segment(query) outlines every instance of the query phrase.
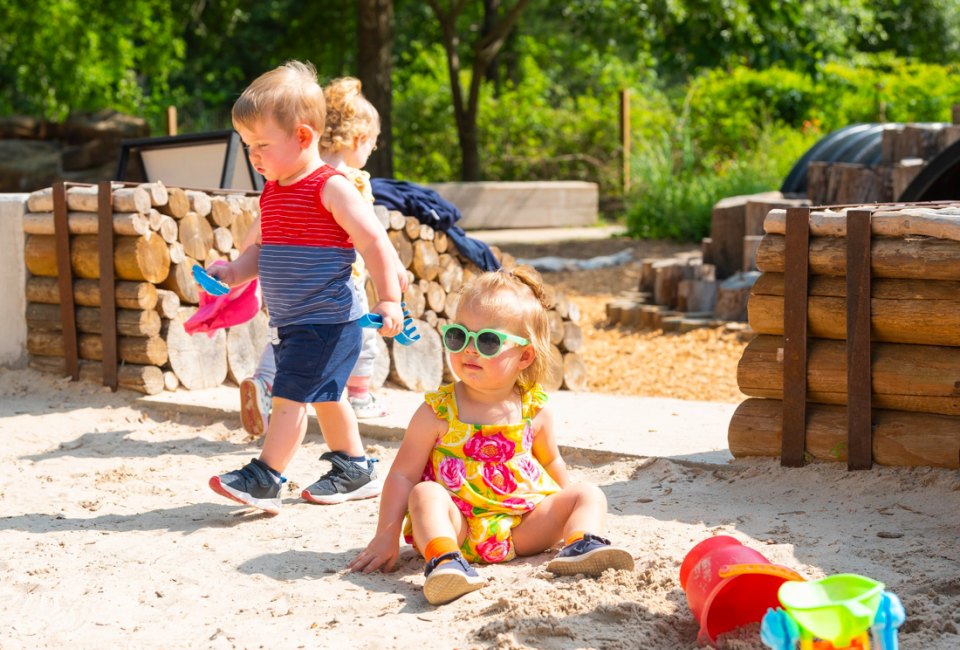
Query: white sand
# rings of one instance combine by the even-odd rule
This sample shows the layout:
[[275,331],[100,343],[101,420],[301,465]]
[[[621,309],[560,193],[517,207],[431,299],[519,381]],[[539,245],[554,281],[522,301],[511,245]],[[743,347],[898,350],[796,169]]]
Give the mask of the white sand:
[[[837,463],[787,471],[771,460],[738,461],[726,466],[683,465],[663,459],[629,459],[596,466],[572,466],[572,475],[602,484],[611,505],[607,535],[635,554],[635,573],[609,573],[598,579],[554,578],[542,569],[550,553],[481,569],[489,585],[441,609],[429,606],[422,597],[422,562],[405,546],[397,573],[365,576],[344,572],[345,565],[366,544],[375,527],[377,499],[326,508],[299,502],[295,484],[279,517],[257,514],[222,499],[206,488],[209,476],[241,466],[258,451],[236,423],[130,409],[131,395],[28,371],[0,370],[0,435],[3,472],[0,476],[0,648],[297,648],[648,648],[660,650],[695,648],[697,628],[677,579],[680,563],[692,545],[714,534],[728,534],[809,578],[850,571],[881,580],[902,599],[909,617],[900,635],[901,649],[960,648],[960,474],[950,470],[881,468],[853,474]],[[286,475],[303,486],[327,469],[316,459],[325,449],[318,436],[310,435]],[[722,646],[744,649],[763,649],[754,629],[728,635]],[[370,447],[385,473],[397,447],[379,444]]]

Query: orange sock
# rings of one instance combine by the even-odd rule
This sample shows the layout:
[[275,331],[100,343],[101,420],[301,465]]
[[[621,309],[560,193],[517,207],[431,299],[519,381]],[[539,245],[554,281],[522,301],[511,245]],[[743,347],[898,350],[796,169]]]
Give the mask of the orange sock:
[[571,545],[584,538],[585,534],[585,531],[573,531],[565,540],[564,544],[567,546]]
[[459,548],[455,539],[447,537],[437,537],[428,542],[424,550],[424,555],[425,559],[428,563],[435,558],[451,552],[459,552]]

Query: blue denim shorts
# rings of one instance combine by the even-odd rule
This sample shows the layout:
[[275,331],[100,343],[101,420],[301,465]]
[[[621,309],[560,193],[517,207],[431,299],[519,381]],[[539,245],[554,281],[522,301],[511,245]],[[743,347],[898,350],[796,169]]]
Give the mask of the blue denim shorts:
[[358,358],[361,345],[361,328],[355,320],[348,323],[292,325],[278,328],[279,343],[274,344],[277,372],[272,391],[274,396],[301,403],[330,402],[339,401],[349,376]]

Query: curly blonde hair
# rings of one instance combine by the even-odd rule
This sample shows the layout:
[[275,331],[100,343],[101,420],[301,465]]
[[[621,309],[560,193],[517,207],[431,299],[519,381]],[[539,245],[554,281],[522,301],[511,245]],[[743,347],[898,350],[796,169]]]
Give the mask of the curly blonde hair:
[[322,151],[336,152],[345,149],[353,148],[356,139],[362,137],[376,139],[380,131],[380,121],[377,109],[362,95],[362,85],[359,79],[352,77],[342,77],[332,81],[323,88],[327,108],[326,125],[319,139],[319,146]]
[[520,373],[518,384],[522,391],[527,391],[540,382],[546,373],[550,352],[550,342],[548,312],[552,305],[544,286],[540,274],[530,266],[521,265],[510,269],[482,273],[462,287],[459,295],[458,306],[468,305],[472,308],[485,308],[512,315],[519,328],[516,334],[529,340],[535,354],[534,361]]

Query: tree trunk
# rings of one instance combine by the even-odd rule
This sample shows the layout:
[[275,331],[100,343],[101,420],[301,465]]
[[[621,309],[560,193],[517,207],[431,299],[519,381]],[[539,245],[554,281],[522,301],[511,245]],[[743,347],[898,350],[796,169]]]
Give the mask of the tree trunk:
[[571,352],[563,355],[563,386],[569,390],[574,391],[584,391],[587,387],[587,374],[585,365],[580,355]]
[[189,390],[217,387],[222,383],[227,375],[226,335],[223,330],[218,330],[212,338],[203,333],[192,335],[185,333],[184,324],[197,310],[193,308],[181,308],[177,318],[170,320],[166,336],[170,366],[176,374],[182,385]]
[[[141,365],[124,363],[117,368],[119,387],[150,395],[157,394],[164,389],[163,373],[160,368],[150,365]],[[31,356],[29,363],[30,367],[48,373],[61,373],[65,375],[63,358],[53,357]],[[80,379],[100,384],[103,376],[102,363],[93,361],[80,361]]]
[[[878,238],[871,242],[871,271],[874,278],[911,278],[931,280],[960,280],[960,241],[941,239],[896,239]],[[846,239],[833,237],[812,237],[809,243],[809,272],[815,275],[846,276]],[[783,273],[785,264],[785,236],[767,233],[761,242],[756,255],[757,266],[760,271]]]
[[393,364],[390,378],[407,389],[420,392],[433,390],[441,383],[443,374],[443,353],[439,334],[424,321],[414,319],[412,323],[422,337],[414,345],[408,346],[401,345],[395,341],[391,344]]
[[470,48],[473,55],[469,93],[465,102],[460,79],[461,67],[459,50],[460,40],[457,30],[457,22],[463,3],[446,12],[436,0],[429,0],[429,4],[439,21],[447,57],[447,65],[461,154],[461,181],[481,181],[477,119],[479,98],[484,72],[502,47],[505,40],[515,25],[520,13],[530,0],[517,0],[504,14],[484,30]]
[[[166,341],[156,336],[147,338],[143,337],[119,337],[117,351],[119,360],[125,363],[162,366],[168,358]],[[64,357],[64,346],[62,333],[48,330],[29,330],[27,338],[27,349],[32,355]],[[78,351],[81,359],[102,361],[103,357],[102,336],[95,334],[80,334],[78,338]]]
[[245,378],[254,374],[264,349],[269,342],[269,335],[268,318],[265,312],[261,310],[250,320],[240,325],[231,327],[227,330],[226,349],[228,368],[228,377],[238,385]]
[[358,77],[362,84],[362,92],[378,111],[380,119],[380,133],[376,150],[369,158],[366,168],[373,177],[393,178],[392,125],[393,16],[393,0],[358,0],[357,5],[358,16],[357,39],[358,54],[357,63]]
[[[872,414],[873,432],[873,458],[877,464],[891,466],[931,466],[957,469],[960,465],[960,417],[886,410],[874,410]],[[773,399],[748,399],[739,405],[731,419],[728,431],[728,444],[731,454],[737,458],[749,456],[779,456],[781,452],[782,428],[782,401]],[[806,451],[816,459],[845,462],[847,458],[847,410],[842,406],[811,404],[807,408]]]
[[193,266],[197,264],[196,260],[186,255],[184,261],[179,264],[171,264],[170,272],[168,276],[159,286],[174,292],[180,298],[183,303],[196,305],[199,301],[199,288],[196,281],[193,276],[192,271]]
[[[117,281],[115,285],[115,300],[117,308],[151,310],[158,304],[158,294],[155,285],[145,282]],[[54,304],[60,304],[59,282],[58,278],[34,276],[28,279],[26,285],[26,298],[28,302]],[[100,292],[99,281],[87,279],[76,279],[73,286],[74,300],[78,306],[100,307]]]
[[[960,384],[960,347],[875,343],[872,348],[871,381],[873,405],[879,408],[960,416],[960,396],[956,387]],[[754,338],[745,349],[738,366],[737,380],[740,390],[747,396],[783,399],[783,337],[762,335]],[[810,339],[808,346],[807,379],[808,400],[812,402],[843,405],[847,403],[847,380],[846,347],[843,341]]]
[[[159,334],[161,326],[160,315],[154,310],[116,309],[116,322],[117,332],[121,335],[137,337],[152,337]],[[63,329],[59,305],[28,303],[26,311],[26,321],[29,328],[59,331]],[[76,327],[79,332],[101,334],[102,328],[100,308],[88,307],[78,307],[76,311]]]
[[[146,218],[141,213],[114,213],[112,218],[114,235],[135,236],[143,235],[150,231],[150,227]],[[67,217],[68,234],[96,234],[99,229],[99,214],[92,212],[68,212]],[[39,213],[29,212],[23,215],[23,230],[26,234],[49,235],[55,235],[54,216],[52,212]]]
[[[875,279],[872,283],[871,314],[871,336],[874,341],[931,345],[960,346],[960,294],[950,292],[958,283]],[[812,279],[807,302],[809,337],[842,340],[846,338],[846,293],[842,278],[823,278],[816,276]],[[783,335],[784,329],[783,275],[778,274],[763,274],[754,287],[748,306],[750,326],[759,334]]]
[[[170,263],[167,245],[160,237],[152,234],[138,237],[116,237],[114,252],[114,271],[117,279],[139,281],[144,280],[153,283],[163,282],[169,272]],[[55,237],[43,235],[31,235],[27,238],[24,254],[27,269],[35,276],[58,277]],[[81,278],[98,279],[100,275],[99,266],[99,241],[96,235],[77,235],[70,239],[71,264],[74,275]]]
[[[944,213],[934,208],[918,207],[896,209],[892,208],[875,210],[871,216],[871,231],[874,236],[885,237],[929,237],[960,241],[960,220],[956,215]],[[809,221],[810,237],[846,237],[847,216],[845,212],[836,212],[832,210],[810,212]],[[785,235],[786,227],[786,211],[781,209],[772,209],[766,216],[763,222],[764,233]]]

